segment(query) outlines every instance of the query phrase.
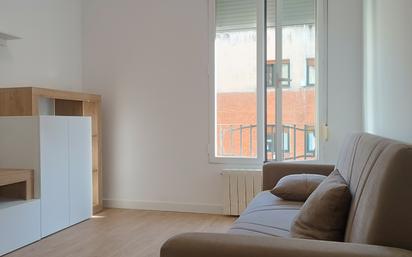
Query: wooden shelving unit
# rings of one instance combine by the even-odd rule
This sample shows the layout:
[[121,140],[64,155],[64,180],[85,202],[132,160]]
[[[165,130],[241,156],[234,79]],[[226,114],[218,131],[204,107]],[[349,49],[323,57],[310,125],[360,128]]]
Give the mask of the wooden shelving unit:
[[33,170],[4,169],[0,169],[0,199],[23,200],[28,200],[33,199],[34,187],[34,181]]
[[[102,146],[101,123],[101,96],[93,94],[66,91],[49,89],[32,87],[19,87],[17,88],[0,88],[0,116],[30,116],[45,115],[72,116],[90,116],[92,121],[92,145],[93,167],[91,171],[93,180],[93,212],[96,213],[103,209],[102,198]],[[44,110],[44,104],[46,101],[47,111]]]

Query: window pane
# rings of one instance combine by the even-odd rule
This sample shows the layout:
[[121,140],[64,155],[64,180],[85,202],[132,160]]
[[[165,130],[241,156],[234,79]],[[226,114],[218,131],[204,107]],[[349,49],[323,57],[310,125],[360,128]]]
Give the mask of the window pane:
[[[256,96],[257,80],[256,71],[257,67],[256,22],[256,0],[242,0],[240,7],[238,1],[216,0],[216,17],[217,23],[215,43],[215,88],[216,110],[216,133],[215,141],[217,157],[256,157],[257,153],[257,138],[256,134],[257,112],[257,100]],[[238,11],[241,6],[243,11],[238,15],[234,15]]]
[[312,86],[315,85],[315,79],[316,73],[315,66],[315,62],[314,58],[308,58],[307,61],[307,84],[308,86]]
[[[276,129],[276,91],[277,77],[276,42],[276,31],[274,28],[275,22],[276,4],[276,0],[267,0],[267,24],[268,28],[266,32],[267,44],[266,55],[267,53],[266,60],[267,64],[272,66],[270,70],[267,69],[266,72],[271,72],[271,81],[266,86],[266,160],[272,160],[276,159],[277,142]],[[285,67],[282,63],[282,76],[285,76]],[[285,86],[284,82],[282,82],[282,86]]]
[[[273,68],[270,75],[272,79],[266,88],[266,159],[271,160],[293,160],[314,159],[316,151],[315,125],[316,109],[316,87],[314,87],[316,70],[315,62],[316,58],[315,53],[315,0],[267,0],[267,65],[272,64]],[[283,135],[278,135],[277,130],[283,131]],[[281,68],[275,67],[281,64]]]
[[295,159],[311,159],[315,158],[315,134],[314,130],[316,111],[316,97],[315,87],[307,87],[308,84],[315,85],[314,76],[315,68],[314,64],[315,54],[315,25],[297,25],[295,26],[286,26],[282,28],[282,57],[290,60],[290,69],[291,83],[289,88],[284,88],[282,92],[282,118],[283,126],[287,126],[292,127],[292,133],[293,135],[291,139],[293,146],[290,152],[284,154],[284,160]]
[[290,85],[290,65],[289,60],[283,60],[282,63],[282,78],[281,76],[282,82],[282,86],[285,87],[289,87]]

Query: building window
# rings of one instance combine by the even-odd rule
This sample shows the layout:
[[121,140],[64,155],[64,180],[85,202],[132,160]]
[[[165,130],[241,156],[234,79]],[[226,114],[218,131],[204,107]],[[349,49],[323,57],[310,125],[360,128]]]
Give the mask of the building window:
[[316,141],[315,132],[313,127],[306,127],[305,130],[305,150],[306,154],[310,155],[314,155],[315,154],[316,146]]
[[[266,85],[268,87],[274,87],[276,83],[275,79],[276,67],[276,60],[269,60],[268,62],[267,60],[266,71],[266,80],[267,78]],[[283,87],[290,87],[290,62],[291,61],[283,59],[285,60],[282,60],[282,75],[280,79]]]
[[[220,162],[244,160],[255,162],[262,160],[295,160],[316,158],[315,129],[311,135],[305,132],[306,127],[315,128],[316,106],[316,87],[305,88],[305,85],[315,85],[316,35],[315,2],[324,0],[267,0],[263,1],[249,0],[210,0],[212,13],[214,14],[213,24],[215,29],[212,36],[213,54],[212,80],[214,113],[212,117],[213,125],[213,141],[211,151],[211,157]],[[277,65],[281,61],[281,66]],[[261,7],[265,4],[266,8]]]
[[[275,148],[276,143],[275,130],[275,126],[271,125],[267,125],[269,135],[271,135],[266,138],[266,151],[274,155],[275,155],[276,147]],[[289,153],[290,151],[290,142],[291,142],[290,138],[290,134],[291,130],[289,126],[284,126],[283,139],[283,149],[284,153]]]
[[307,58],[306,61],[306,85],[309,86],[314,86],[316,81],[315,79],[316,73],[315,66],[315,62],[314,58]]
[[289,127],[285,127],[284,129],[283,136],[283,149],[284,153],[289,153],[290,151],[290,129]]

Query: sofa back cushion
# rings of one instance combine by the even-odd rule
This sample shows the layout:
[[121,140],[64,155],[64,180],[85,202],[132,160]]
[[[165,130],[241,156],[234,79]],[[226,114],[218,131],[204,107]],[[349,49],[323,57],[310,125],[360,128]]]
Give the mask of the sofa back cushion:
[[336,166],[348,184],[352,195],[352,201],[347,223],[345,241],[350,242],[382,245],[403,248],[412,250],[412,150],[412,146],[400,142],[364,133],[349,135],[342,148],[340,156]]
[[278,197],[288,201],[297,201],[304,202],[326,177],[322,175],[316,174],[293,174],[284,177],[280,179],[276,185],[271,191],[271,193]]
[[347,217],[351,201],[351,194],[345,180],[340,174],[338,170],[335,170],[316,188],[303,205],[291,225],[291,230],[290,230],[292,237],[310,239],[334,241],[343,241],[345,232],[345,226],[347,221]]

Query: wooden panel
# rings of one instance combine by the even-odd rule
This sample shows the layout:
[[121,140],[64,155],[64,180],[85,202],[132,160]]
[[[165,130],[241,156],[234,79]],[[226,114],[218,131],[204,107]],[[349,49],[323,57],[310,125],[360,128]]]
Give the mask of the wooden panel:
[[56,99],[70,100],[85,101],[99,101],[102,99],[99,95],[83,93],[79,92],[67,91],[51,89],[33,87],[32,89],[34,97],[35,96],[41,96]]
[[[95,171],[92,173],[93,187],[93,208],[97,208],[95,207],[99,205],[99,184],[98,182],[99,178],[98,174],[99,175],[97,171]],[[95,213],[95,210],[92,211]]]
[[83,116],[90,116],[92,119],[92,134],[95,136],[99,134],[99,127],[98,120],[99,122],[98,111],[98,104],[94,102],[83,102]]
[[0,197],[1,199],[20,200],[24,200],[33,199],[33,194],[31,189],[27,190],[26,181],[22,182],[19,182],[11,184],[0,186]]
[[34,181],[33,170],[24,170],[4,169],[0,169],[0,196],[6,198],[21,199],[28,200],[33,198]]
[[99,141],[98,137],[92,137],[92,170],[96,172],[97,171],[99,170],[99,154],[98,156],[99,150],[99,144],[98,146]]
[[55,99],[55,115],[68,116],[83,116],[83,101],[69,100]]
[[0,116],[32,116],[32,94],[30,88],[17,88],[19,89],[11,88],[0,88]]
[[83,115],[92,117],[92,135],[93,139],[92,144],[93,162],[93,195],[94,213],[100,212],[103,208],[102,195],[102,151],[101,143],[102,145],[101,136],[101,114],[100,110],[101,102],[99,101],[92,101],[88,102],[83,102]]

